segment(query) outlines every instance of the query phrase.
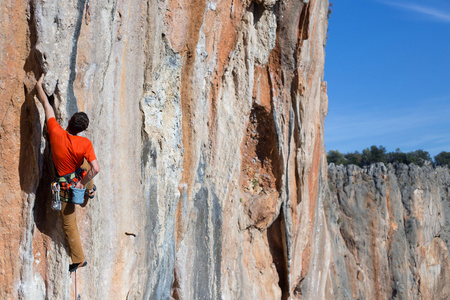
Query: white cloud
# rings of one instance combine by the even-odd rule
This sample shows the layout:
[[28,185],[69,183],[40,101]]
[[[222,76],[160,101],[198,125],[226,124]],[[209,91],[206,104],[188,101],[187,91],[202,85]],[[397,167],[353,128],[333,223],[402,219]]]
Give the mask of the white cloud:
[[401,8],[419,13],[425,15],[429,16],[438,21],[450,23],[450,12],[441,11],[441,10],[412,3],[403,3],[395,2],[379,1],[385,4]]

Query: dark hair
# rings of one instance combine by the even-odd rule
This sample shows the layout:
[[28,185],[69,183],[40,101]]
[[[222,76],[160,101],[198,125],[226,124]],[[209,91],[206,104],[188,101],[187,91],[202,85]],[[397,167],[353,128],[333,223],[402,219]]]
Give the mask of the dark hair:
[[85,112],[76,112],[71,118],[69,122],[68,128],[71,133],[76,134],[83,131],[87,129],[89,125],[89,119]]

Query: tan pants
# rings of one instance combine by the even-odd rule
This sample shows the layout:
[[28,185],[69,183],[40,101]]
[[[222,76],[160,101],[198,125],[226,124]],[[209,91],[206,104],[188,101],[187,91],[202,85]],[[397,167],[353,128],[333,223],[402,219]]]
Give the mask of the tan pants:
[[[70,254],[72,263],[81,263],[85,261],[85,258],[81,243],[80,235],[79,234],[77,225],[75,204],[71,203],[61,202],[61,214],[63,223],[63,227],[69,247]],[[89,171],[91,167],[90,166],[86,159],[81,167]],[[92,189],[93,185],[92,179],[86,186],[86,190]]]

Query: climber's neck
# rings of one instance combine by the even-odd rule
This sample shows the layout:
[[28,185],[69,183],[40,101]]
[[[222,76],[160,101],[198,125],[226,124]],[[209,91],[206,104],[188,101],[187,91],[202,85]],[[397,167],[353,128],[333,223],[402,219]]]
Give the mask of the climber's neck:
[[75,136],[78,134],[72,133],[69,129],[69,127],[67,127],[66,130],[70,135]]

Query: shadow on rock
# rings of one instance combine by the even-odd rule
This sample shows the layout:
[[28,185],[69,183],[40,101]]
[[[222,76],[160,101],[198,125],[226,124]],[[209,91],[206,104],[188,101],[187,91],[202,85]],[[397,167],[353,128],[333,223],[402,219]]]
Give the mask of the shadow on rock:
[[[51,203],[52,197],[50,185],[55,176],[48,136],[46,136],[46,129],[42,129],[39,111],[34,98],[36,94],[36,90],[32,81],[32,77],[38,78],[42,72],[42,62],[39,57],[39,53],[35,49],[37,34],[33,16],[29,21],[31,50],[24,66],[24,70],[28,76],[24,83],[24,92],[25,100],[21,108],[20,123],[20,141],[19,168],[20,186],[21,190],[27,194],[28,207],[32,207],[33,217],[34,221],[39,232],[49,237],[56,243],[64,243],[64,239],[59,212],[51,210]],[[52,96],[48,100],[53,101]],[[31,197],[34,193],[35,197]]]

